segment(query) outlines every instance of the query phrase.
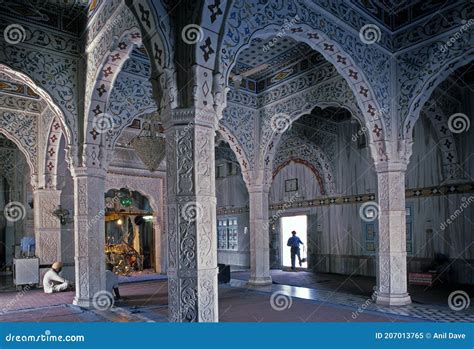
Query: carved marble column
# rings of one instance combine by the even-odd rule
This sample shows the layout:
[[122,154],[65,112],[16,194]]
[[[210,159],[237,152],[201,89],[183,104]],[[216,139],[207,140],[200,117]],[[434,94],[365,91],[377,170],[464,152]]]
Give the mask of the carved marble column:
[[166,140],[167,182],[167,207],[169,310],[169,320],[173,322],[218,322],[217,271],[217,249],[214,142],[217,118],[214,112],[194,109],[175,109],[168,118],[164,118]]
[[407,292],[406,228],[405,203],[405,177],[407,161],[393,162],[377,163],[376,168],[378,180],[378,202],[380,207],[379,218],[378,217],[379,227],[378,247],[377,256],[377,296],[376,300],[377,304],[388,305],[405,305],[411,303],[411,299]]
[[36,246],[36,253],[40,260],[40,264],[51,264],[57,261],[62,261],[61,234],[60,219],[51,213],[57,208],[60,203],[60,199],[61,191],[54,189],[38,189],[34,191],[34,219]]
[[269,211],[269,185],[251,185],[248,187],[249,197],[250,223],[250,259],[251,273],[249,281],[249,285],[259,286],[272,284],[272,280],[270,275],[269,238],[269,227],[268,223]]
[[104,251],[105,241],[105,224],[104,220],[105,210],[104,192],[105,188],[105,179],[106,173],[104,169],[79,167],[73,170],[74,188],[74,197],[75,227],[74,231],[75,239],[75,283],[76,293],[73,304],[85,307],[92,307],[94,302],[94,295],[98,295],[98,292],[105,290],[105,255]]

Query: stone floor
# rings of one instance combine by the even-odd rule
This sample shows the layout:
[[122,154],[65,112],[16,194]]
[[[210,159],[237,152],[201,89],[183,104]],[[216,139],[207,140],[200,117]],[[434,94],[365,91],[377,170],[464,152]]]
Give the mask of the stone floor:
[[[374,304],[370,297],[371,281],[357,278],[351,281],[342,282],[331,275],[315,275],[306,272],[292,273],[273,271],[272,275],[275,283],[267,287],[251,288],[246,285],[247,272],[233,273],[231,284],[219,285],[219,317],[222,322],[370,322],[421,321],[474,321],[474,312],[472,307],[463,312],[454,312],[446,306],[434,305],[415,304],[404,307],[381,307]],[[162,276],[147,276],[146,281],[137,281],[133,278],[122,278],[120,287],[121,293],[125,300],[116,302],[113,308],[105,311],[87,310],[71,305],[74,295],[72,291],[51,295],[44,294],[41,289],[35,289],[0,293],[0,321],[41,322],[55,322],[59,321],[92,322],[109,321],[120,322],[167,321],[167,283]],[[282,285],[284,281],[298,286]]]

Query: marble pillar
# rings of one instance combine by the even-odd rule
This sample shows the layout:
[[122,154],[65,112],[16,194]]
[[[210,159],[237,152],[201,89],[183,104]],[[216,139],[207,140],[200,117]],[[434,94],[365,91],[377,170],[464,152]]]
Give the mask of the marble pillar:
[[63,261],[62,250],[61,227],[59,218],[53,215],[53,211],[60,205],[60,201],[61,191],[54,189],[38,189],[33,192],[34,198],[34,220],[36,247],[36,254],[39,258],[42,265],[54,263],[56,261]]
[[272,280],[270,275],[269,238],[269,227],[268,223],[269,211],[269,193],[270,187],[267,185],[250,185],[248,189],[249,195],[250,225],[250,257],[251,273],[249,281],[249,285],[259,286],[272,284]]
[[406,241],[405,177],[407,162],[399,161],[401,162],[390,162],[380,163],[376,165],[376,169],[378,180],[378,202],[380,207],[378,220],[379,224],[379,231],[377,257],[377,294],[376,300],[377,304],[386,305],[404,305],[412,303],[407,291],[407,264]]
[[174,109],[169,118],[164,119],[166,142],[167,186],[167,207],[169,314],[169,322],[218,322],[217,272],[217,249],[214,142],[217,118],[214,112],[194,109]]
[[104,251],[105,243],[105,225],[104,221],[105,211],[105,203],[104,199],[105,181],[106,173],[104,169],[80,167],[74,169],[73,173],[74,185],[74,197],[75,227],[74,231],[75,239],[75,285],[76,293],[73,304],[89,308],[93,306],[96,301],[94,297],[100,295],[100,292],[105,290],[105,255]]

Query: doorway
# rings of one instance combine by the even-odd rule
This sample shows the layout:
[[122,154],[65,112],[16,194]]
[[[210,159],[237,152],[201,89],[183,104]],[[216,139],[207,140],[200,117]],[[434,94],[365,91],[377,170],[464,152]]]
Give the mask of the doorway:
[[[307,222],[308,220],[307,215],[298,215],[296,216],[283,217],[280,219],[281,233],[282,259],[282,267],[291,267],[291,254],[290,247],[287,246],[287,241],[292,235],[291,233],[293,230],[297,232],[296,236],[298,236],[304,245],[300,245],[300,252],[301,258],[307,258]],[[306,260],[300,268],[307,268],[308,264]],[[298,263],[298,259],[296,256],[296,267],[299,267]]]

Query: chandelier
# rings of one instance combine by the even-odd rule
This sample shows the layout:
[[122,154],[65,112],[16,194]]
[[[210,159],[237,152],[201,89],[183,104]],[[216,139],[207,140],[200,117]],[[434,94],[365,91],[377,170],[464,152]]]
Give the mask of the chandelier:
[[163,130],[160,122],[158,113],[156,112],[150,115],[147,121],[144,121],[143,127],[138,136],[137,136],[130,141],[130,144],[134,149],[147,168],[152,172],[158,169],[159,166],[165,156],[165,145],[166,141],[162,132]]

